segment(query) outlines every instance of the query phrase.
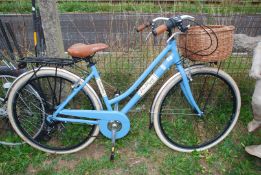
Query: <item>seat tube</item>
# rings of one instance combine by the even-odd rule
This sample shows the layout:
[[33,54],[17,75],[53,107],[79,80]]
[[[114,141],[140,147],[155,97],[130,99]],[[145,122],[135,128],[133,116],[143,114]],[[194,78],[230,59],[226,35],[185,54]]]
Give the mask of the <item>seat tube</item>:
[[106,92],[103,85],[98,71],[96,67],[94,66],[96,65],[92,65],[91,68],[92,71],[94,75],[95,79],[96,82],[100,92],[102,96],[106,106],[109,111],[112,111],[112,108],[109,102],[109,100]]

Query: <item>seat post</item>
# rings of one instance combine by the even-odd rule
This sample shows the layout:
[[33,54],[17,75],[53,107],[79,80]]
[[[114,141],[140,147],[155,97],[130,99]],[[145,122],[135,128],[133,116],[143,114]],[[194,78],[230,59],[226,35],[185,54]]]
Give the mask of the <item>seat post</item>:
[[91,56],[87,56],[89,57],[84,58],[85,62],[89,63],[89,65],[90,67],[96,64],[96,63],[92,58],[95,56],[93,55]]

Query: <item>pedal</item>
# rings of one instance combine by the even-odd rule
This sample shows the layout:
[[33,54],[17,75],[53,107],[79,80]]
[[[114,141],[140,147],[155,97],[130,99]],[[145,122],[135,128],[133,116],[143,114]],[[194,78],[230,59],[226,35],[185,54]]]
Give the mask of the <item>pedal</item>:
[[115,147],[112,147],[110,159],[110,161],[114,161],[115,155]]

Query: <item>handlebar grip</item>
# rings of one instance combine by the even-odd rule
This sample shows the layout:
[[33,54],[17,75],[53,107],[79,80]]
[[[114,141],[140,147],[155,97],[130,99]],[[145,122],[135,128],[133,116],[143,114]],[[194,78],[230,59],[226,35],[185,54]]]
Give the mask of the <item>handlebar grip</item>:
[[147,23],[140,25],[136,28],[137,33],[138,32],[141,32],[146,28],[150,26],[151,26],[151,22],[147,22]]
[[154,30],[152,31],[153,35],[155,35],[156,36],[161,34],[168,30],[168,28],[166,24],[164,24],[159,26]]

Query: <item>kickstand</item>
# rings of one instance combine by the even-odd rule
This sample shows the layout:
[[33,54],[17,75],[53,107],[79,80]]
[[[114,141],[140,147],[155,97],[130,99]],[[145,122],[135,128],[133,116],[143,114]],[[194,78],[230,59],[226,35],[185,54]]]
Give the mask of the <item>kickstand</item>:
[[115,143],[116,137],[115,139],[116,135],[116,130],[114,129],[112,129],[112,146],[110,158],[110,161],[114,161],[115,155]]

